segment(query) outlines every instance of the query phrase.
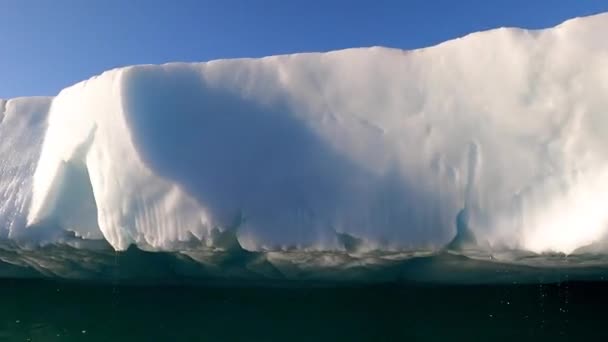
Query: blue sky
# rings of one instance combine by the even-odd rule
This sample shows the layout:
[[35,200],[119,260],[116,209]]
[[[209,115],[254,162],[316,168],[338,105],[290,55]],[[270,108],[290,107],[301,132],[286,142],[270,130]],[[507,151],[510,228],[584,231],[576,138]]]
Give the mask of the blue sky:
[[62,88],[116,66],[175,61],[202,61],[220,58],[260,56],[307,51],[323,51],[351,47],[380,45],[408,49],[428,46],[472,32],[502,26],[540,28],[552,26],[569,18],[608,11],[608,0],[378,0],[372,1],[342,0],[126,0],[4,0],[1,7],[0,34],[0,98],[34,95],[54,95]]

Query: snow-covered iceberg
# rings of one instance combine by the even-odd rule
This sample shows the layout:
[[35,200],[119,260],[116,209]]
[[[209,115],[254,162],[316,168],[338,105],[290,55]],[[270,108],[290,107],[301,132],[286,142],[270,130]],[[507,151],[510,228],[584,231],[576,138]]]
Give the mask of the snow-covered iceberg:
[[85,239],[105,238],[115,249],[125,249],[133,243],[145,248],[172,249],[180,242],[196,239],[207,241],[216,231],[230,228],[238,218],[238,241],[249,250],[291,245],[319,249],[337,248],[340,234],[358,237],[369,246],[381,248],[431,248],[446,245],[456,234],[457,219],[484,246],[568,252],[604,239],[608,222],[608,118],[608,14],[571,20],[552,29],[533,31],[505,28],[470,35],[426,49],[407,51],[379,47],[245,59],[135,66],[112,70],[65,89],[55,98],[24,98],[0,102],[0,229],[6,237],[52,238],[48,231],[68,230]]

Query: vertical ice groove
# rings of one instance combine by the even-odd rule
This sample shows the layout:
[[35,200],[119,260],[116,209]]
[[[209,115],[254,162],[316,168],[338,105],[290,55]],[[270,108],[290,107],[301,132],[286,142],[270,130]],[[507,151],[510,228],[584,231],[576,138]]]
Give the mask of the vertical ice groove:
[[3,120],[4,120],[6,108],[6,103],[7,101],[3,99],[0,99],[0,125],[1,125]]

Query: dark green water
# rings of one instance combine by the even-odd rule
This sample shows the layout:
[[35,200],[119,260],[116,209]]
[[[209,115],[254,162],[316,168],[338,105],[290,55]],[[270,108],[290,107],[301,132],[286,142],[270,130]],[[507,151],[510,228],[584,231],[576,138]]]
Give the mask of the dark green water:
[[358,287],[306,286],[302,283],[296,287],[240,286],[136,286],[48,280],[20,280],[2,279],[0,283],[0,340],[5,341],[513,341],[601,341],[608,337],[608,282],[510,285],[431,285],[415,284],[381,285]]
[[537,255],[522,251],[491,252],[475,251],[373,251],[366,253],[349,253],[345,251],[247,251],[238,248],[219,250],[196,247],[172,252],[148,252],[134,248],[119,253],[106,246],[87,245],[85,249],[63,244],[29,248],[6,242],[0,245],[0,341],[514,341],[601,341],[608,340],[608,265],[608,255],[585,253],[575,255],[549,254]]

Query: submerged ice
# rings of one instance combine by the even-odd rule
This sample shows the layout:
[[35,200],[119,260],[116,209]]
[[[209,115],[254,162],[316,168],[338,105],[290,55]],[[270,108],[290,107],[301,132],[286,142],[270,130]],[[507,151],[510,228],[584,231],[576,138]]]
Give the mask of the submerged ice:
[[0,229],[5,237],[50,241],[66,230],[85,239],[104,239],[116,249],[124,250],[131,244],[150,249],[171,249],[194,238],[212,244],[217,232],[232,228],[238,218],[238,242],[250,251],[289,246],[318,249],[340,249],[345,235],[370,249],[435,248],[449,244],[459,228],[480,246],[566,252],[602,241],[607,230],[608,212],[602,205],[608,201],[608,58],[608,44],[603,36],[608,30],[608,14],[572,20],[548,30],[500,29],[474,34],[422,50],[406,51],[379,47],[200,63],[132,66],[113,70],[63,90],[55,98],[24,98],[0,102]]

